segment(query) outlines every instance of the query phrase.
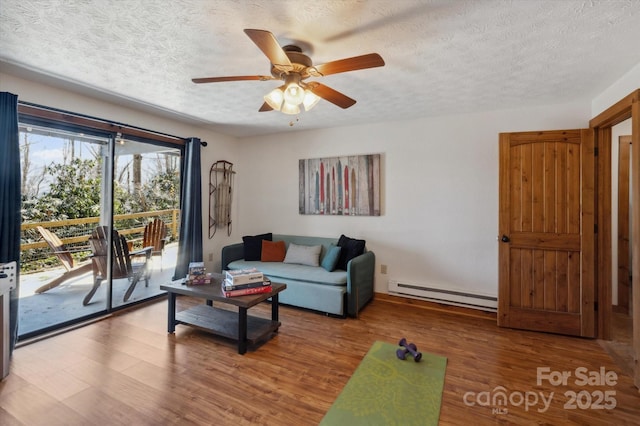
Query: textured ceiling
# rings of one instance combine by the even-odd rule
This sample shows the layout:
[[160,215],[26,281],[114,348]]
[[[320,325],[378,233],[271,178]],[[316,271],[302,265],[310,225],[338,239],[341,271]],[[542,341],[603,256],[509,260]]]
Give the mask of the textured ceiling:
[[37,74],[51,82],[129,105],[134,102],[144,109],[159,110],[202,122],[218,131],[240,137],[286,131],[294,117],[277,112],[258,112],[265,94],[280,84],[276,81],[243,81],[194,85],[190,79],[197,77],[269,74],[269,61],[242,30],[248,28],[271,30],[281,44],[299,44],[316,64],[373,52],[381,54],[387,66],[313,78],[357,100],[354,106],[345,110],[323,100],[312,111],[300,114],[293,129],[310,129],[466,112],[549,104],[591,99],[640,62],[640,1],[516,0],[512,1],[474,0],[429,1],[423,0],[302,1],[298,0],[2,0],[0,7],[0,70],[8,73]]

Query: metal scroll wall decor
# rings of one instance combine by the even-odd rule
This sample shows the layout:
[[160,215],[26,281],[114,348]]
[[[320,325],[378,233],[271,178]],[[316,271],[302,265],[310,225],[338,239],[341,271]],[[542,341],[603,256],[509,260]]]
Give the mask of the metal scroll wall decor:
[[231,213],[231,209],[233,189],[233,177],[235,173],[232,169],[233,164],[227,161],[221,160],[214,163],[211,167],[209,181],[209,237],[210,239],[215,235],[217,228],[227,227],[227,234],[231,235],[232,228]]

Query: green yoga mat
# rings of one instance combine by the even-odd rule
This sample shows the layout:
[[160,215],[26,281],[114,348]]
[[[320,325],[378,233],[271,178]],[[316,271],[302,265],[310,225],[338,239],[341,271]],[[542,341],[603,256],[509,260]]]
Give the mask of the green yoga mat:
[[410,355],[406,360],[399,360],[396,355],[397,345],[376,341],[372,346],[340,394],[319,424],[323,426],[384,425],[421,425],[438,425],[447,358],[423,352],[421,361],[416,363]]

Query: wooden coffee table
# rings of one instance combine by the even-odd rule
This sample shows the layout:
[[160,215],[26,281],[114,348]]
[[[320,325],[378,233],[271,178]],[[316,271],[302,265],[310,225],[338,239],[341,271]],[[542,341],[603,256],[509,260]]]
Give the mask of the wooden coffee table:
[[[223,278],[222,274],[214,274],[212,284],[187,286],[181,280],[160,286],[160,289],[168,292],[168,333],[174,333],[176,324],[190,325],[217,335],[238,341],[238,354],[246,354],[248,344],[254,345],[258,342],[265,339],[277,331],[280,325],[278,317],[278,293],[286,289],[286,284],[278,283],[272,283],[273,290],[269,293],[234,297],[225,297],[222,291],[221,284]],[[247,315],[248,309],[270,298],[272,302],[272,311],[271,320]],[[176,298],[178,294],[205,299],[207,304],[198,305],[176,313]],[[238,312],[213,307],[213,301],[238,306]]]

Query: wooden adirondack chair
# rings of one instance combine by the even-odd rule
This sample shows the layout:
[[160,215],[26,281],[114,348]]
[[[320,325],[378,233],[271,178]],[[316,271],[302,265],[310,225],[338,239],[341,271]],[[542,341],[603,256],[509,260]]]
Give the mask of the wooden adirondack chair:
[[35,293],[39,294],[58,286],[69,279],[80,276],[90,271],[92,267],[90,261],[76,266],[72,253],[77,252],[88,251],[87,247],[73,250],[69,250],[62,242],[58,236],[49,230],[41,226],[37,226],[36,229],[47,243],[53,252],[58,258],[66,270],[62,275],[36,289]]
[[127,278],[130,283],[125,293],[123,300],[125,302],[129,299],[136,285],[141,279],[145,279],[145,286],[149,285],[150,271],[148,266],[152,251],[152,247],[145,247],[140,250],[129,252],[126,238],[113,229],[111,248],[109,245],[108,236],[107,232],[108,228],[104,226],[98,226],[89,239],[93,254],[91,260],[93,269],[94,279],[93,287],[85,297],[83,301],[83,305],[87,305],[99,287],[102,281],[108,277],[107,258],[110,247],[112,251],[112,279],[118,279]]
[[167,239],[167,228],[164,222],[160,219],[156,218],[145,226],[143,237],[143,247],[153,247],[152,252],[152,256],[159,255],[161,260],[161,271],[162,269],[162,256]]

